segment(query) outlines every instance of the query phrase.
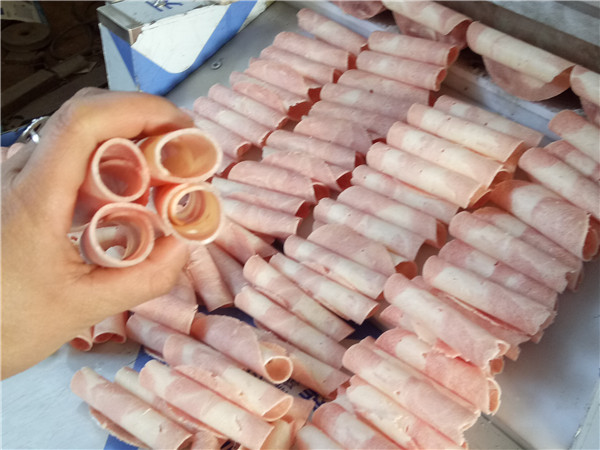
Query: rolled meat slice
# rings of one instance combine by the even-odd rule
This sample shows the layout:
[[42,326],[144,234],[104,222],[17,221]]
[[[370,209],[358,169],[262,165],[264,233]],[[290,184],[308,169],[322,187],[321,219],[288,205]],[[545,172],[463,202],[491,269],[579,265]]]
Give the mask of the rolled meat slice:
[[477,249],[501,261],[507,265],[558,292],[562,292],[567,287],[569,275],[572,271],[570,267],[556,260],[546,253],[506,232],[471,213],[464,211],[455,216],[451,221],[449,227],[450,234]]
[[268,135],[272,130],[256,121],[225,106],[207,97],[199,97],[194,102],[194,111],[198,114],[217,123],[226,128],[233,131],[254,144],[259,147],[263,145]]
[[235,298],[235,306],[253,317],[257,323],[314,357],[336,368],[341,368],[341,361],[345,348],[333,339],[324,334],[275,303],[266,296],[247,285]]
[[[223,164],[227,165],[228,157],[235,161],[236,161],[252,147],[252,144],[249,140],[245,139],[234,132],[208,119],[194,113],[194,125],[209,135],[216,141],[223,152],[221,168]],[[220,173],[224,170],[217,170],[216,173]]]
[[393,176],[376,170],[366,165],[362,165],[354,168],[352,179],[352,184],[365,187],[397,201],[434,217],[442,222],[447,224],[456,213],[459,207],[449,202],[434,196],[401,181]]
[[248,260],[244,266],[244,277],[258,290],[266,294],[269,298],[318,330],[335,340],[340,341],[352,333],[354,329],[307,294],[295,283],[259,256],[255,255]]
[[218,234],[223,221],[223,212],[221,202],[215,190],[210,184],[203,182],[166,185],[157,187],[154,192],[154,202],[156,210],[166,227],[177,236],[200,243],[205,244],[214,240]]
[[340,443],[345,448],[393,449],[398,448],[397,445],[375,429],[359,419],[352,413],[348,411],[338,404],[334,402],[330,402],[322,405],[314,412],[312,419],[312,423],[321,429],[335,441]]
[[277,34],[272,44],[275,46],[310,59],[333,67],[341,71],[345,71],[351,67],[353,60],[351,53],[340,48],[319,40],[310,38],[297,33],[284,31]]
[[527,100],[538,101],[554,97],[569,88],[570,83],[569,78],[571,70],[574,64],[553,54],[487,26],[478,22],[474,22],[469,25],[466,36],[469,47],[476,53],[484,57],[484,63],[495,83],[511,94]]
[[455,45],[462,49],[466,47],[466,32],[468,27],[472,20],[468,17],[440,4],[433,1],[407,2],[401,2],[386,0],[382,2],[389,10],[393,11],[395,22],[402,33],[407,35],[445,42]]
[[564,140],[557,140],[543,147],[546,151],[570,166],[594,182],[600,181],[600,164],[578,149]]
[[366,47],[366,39],[361,35],[338,23],[308,8],[302,8],[297,12],[298,25],[301,29],[311,34],[317,38],[334,46],[344,49],[352,54],[356,55]]
[[354,127],[366,128],[370,135],[370,140],[384,139],[389,129],[397,119],[368,111],[359,109],[328,101],[320,100],[310,109],[309,117],[315,117],[319,120],[331,119],[331,118],[350,121]]
[[304,76],[289,66],[280,62],[270,59],[251,58],[248,67],[244,72],[250,76],[279,87],[294,94],[309,98],[314,101],[318,99],[321,88],[321,84]]
[[109,381],[88,367],[84,367],[75,373],[71,381],[70,387],[72,391],[86,402],[92,408],[96,410],[109,420],[150,448],[171,448],[176,449],[183,448],[191,442],[191,434],[179,425],[161,414],[144,402],[120,386]]
[[329,118],[306,116],[294,127],[294,133],[316,138],[325,141],[330,142],[350,148],[356,152],[364,154],[367,152],[371,144],[371,140],[365,128],[355,125],[349,120],[334,118]]
[[126,328],[128,338],[139,343],[158,356],[162,355],[164,345],[168,337],[175,334],[180,334],[179,332],[166,326],[145,317],[137,313],[131,315],[127,321]]
[[519,293],[539,302],[551,308],[555,307],[557,299],[557,291],[537,281],[482,251],[478,250],[458,239],[453,239],[442,247],[438,254],[443,259],[454,265],[476,273],[515,292]]
[[368,46],[369,50],[413,60],[429,63],[436,65],[448,67],[454,63],[458,57],[460,49],[456,46],[451,44],[385,31],[373,31],[368,38]]
[[247,410],[270,422],[282,418],[292,406],[293,398],[279,389],[247,372],[221,353],[187,336],[175,336],[168,337],[163,350],[164,359],[171,367]]
[[571,110],[563,110],[554,116],[548,125],[549,129],[577,148],[598,163],[600,162],[600,150],[598,143],[600,140],[600,128],[589,122]]
[[423,340],[436,347],[442,345],[452,349],[466,361],[472,363],[481,368],[489,367],[490,362],[504,355],[509,348],[508,343],[494,336],[488,331],[467,318],[456,309],[445,303],[439,298],[400,274],[395,274],[390,277],[386,283],[384,294],[386,300],[399,309],[408,319],[417,335]]
[[438,137],[401,122],[396,122],[389,130],[386,141],[389,145],[410,153],[466,176],[488,187],[497,182],[510,176],[510,174],[502,164],[490,158]]
[[222,151],[216,141],[203,131],[197,128],[188,128],[174,131],[157,136],[149,137],[139,142],[139,146],[146,158],[153,184],[176,183],[191,183],[206,180],[215,173],[220,164],[222,156]]
[[328,309],[345,319],[361,324],[369,317],[374,314],[378,305],[376,301],[342,285],[324,276],[304,265],[294,261],[280,253],[273,256],[269,262],[272,266],[292,280],[304,291]]
[[[233,302],[234,296],[227,286],[206,245],[195,243],[188,244],[189,258],[185,268],[190,277],[194,289],[201,299],[209,312],[222,307],[232,306]],[[193,319],[193,315],[190,319],[190,326]]]
[[336,83],[328,83],[321,88],[320,99],[347,106],[372,112],[393,118],[399,120],[406,117],[408,109],[412,103],[411,101],[397,98],[391,98],[382,94],[371,92],[361,87],[351,87]]
[[332,439],[320,429],[309,423],[298,430],[294,444],[294,448],[298,448],[300,450],[318,450],[322,449],[341,450],[345,448]]
[[446,240],[446,230],[445,226],[437,221],[434,217],[405,205],[391,198],[364,187],[360,186],[351,186],[338,195],[337,201],[353,207],[399,226],[425,238],[427,243],[439,249]]
[[241,94],[218,83],[211,86],[208,92],[208,97],[217,102],[247,117],[250,117],[257,122],[271,129],[276,129],[284,126],[288,119],[287,114],[283,112],[275,110],[251,98]]
[[347,169],[352,170],[354,167],[364,163],[364,156],[360,153],[342,145],[337,144],[313,137],[285,130],[275,130],[267,139],[266,145],[283,151],[304,152],[320,158],[329,163]]
[[450,115],[436,109],[415,103],[409,110],[407,116],[407,122],[411,125],[438,136],[461,145],[479,153],[514,167],[518,158],[526,148],[525,143],[521,140],[476,123]]
[[411,231],[358,209],[328,198],[324,198],[314,207],[313,214],[315,219],[327,223],[332,223],[346,225],[350,227],[357,232],[384,245],[390,250],[413,261],[419,250],[426,240],[425,238]]
[[404,363],[380,349],[376,347],[372,339],[366,338],[350,347],[346,352],[343,359],[344,367],[348,369],[374,387],[385,393],[418,417],[428,423],[457,444],[461,445],[464,441],[463,432],[474,424],[479,414],[466,408],[449,397]]
[[82,226],[89,222],[98,208],[109,203],[120,202],[124,203],[137,201],[143,204],[148,201],[148,192],[150,184],[150,171],[143,154],[138,146],[128,139],[120,138],[112,138],[101,144],[94,152],[90,159],[85,178],[79,189],[74,212],[73,223],[74,227]]
[[123,312],[113,315],[106,318],[97,324],[94,325],[92,334],[93,338],[93,343],[95,344],[107,342],[112,340],[118,343],[123,343],[127,340],[126,331],[126,323],[128,316],[127,310]]
[[568,165],[551,155],[546,150],[536,147],[528,150],[523,154],[519,161],[519,167],[525,171],[531,178],[575,205],[590,213],[596,219],[600,220],[600,186],[579,173]]
[[448,74],[444,66],[436,65],[369,50],[360,53],[356,60],[356,65],[357,69],[376,74],[427,90],[439,91],[442,82]]
[[140,372],[140,384],[168,402],[221,433],[231,439],[251,449],[257,449],[268,448],[269,438],[275,427],[247,411],[217,395],[212,391],[157,361],[149,361]]
[[407,84],[362,70],[353,69],[345,72],[341,75],[337,81],[338,84],[355,88],[359,88],[389,97],[405,101],[410,104],[415,103],[430,104],[431,92],[428,90]]
[[223,227],[215,240],[216,244],[241,263],[245,263],[247,259],[256,254],[267,258],[278,252],[277,250],[260,237],[240,225],[229,219],[225,218]]
[[243,73],[234,71],[230,75],[229,80],[233,90],[245,95],[274,109],[286,113],[292,120],[298,120],[307,113],[313,103],[304,97],[294,94],[279,87],[255,78]]
[[271,45],[262,50],[260,54],[260,59],[274,60],[279,62],[288,66],[306,78],[313,80],[322,85],[331,82],[335,82],[339,78],[341,71],[325,64],[317,62],[296,54]]
[[581,103],[585,113],[589,120],[600,127],[600,74],[587,69],[577,64],[570,73],[570,85],[573,92],[580,97]]
[[487,414],[496,412],[500,405],[500,388],[497,382],[485,374],[481,369],[458,358],[450,358],[418,338],[414,333],[401,328],[397,328],[383,332],[376,340],[375,345],[401,360],[455,393],[478,409]]
[[358,291],[369,297],[376,299],[382,294],[384,285],[387,277],[371,269],[315,243],[295,235],[288,237],[284,243],[283,249],[285,254],[289,257],[303,263],[317,271]]
[[282,347],[266,342],[261,342],[253,330],[253,327],[235,318],[221,315],[205,315],[198,313],[192,325],[190,335],[214,348],[219,351],[273,383],[281,383],[287,380],[291,375],[293,368],[291,361]]
[[93,327],[90,327],[85,330],[81,332],[68,343],[74,348],[80,351],[88,351],[92,349],[94,344],[93,339],[92,333],[93,331]]
[[228,287],[230,292],[235,296],[247,282],[243,275],[243,265],[213,242],[207,245],[208,250],[212,258],[218,269],[221,276]]
[[531,336],[536,334],[550,324],[554,317],[554,311],[547,307],[519,294],[507,290],[501,286],[486,279],[470,271],[456,267],[436,256],[430,256],[423,266],[423,279],[432,286],[445,292],[502,322],[518,329]]
[[498,184],[490,196],[491,200],[499,206],[534,228],[559,245],[584,261],[589,261],[598,253],[599,245],[599,238],[596,231],[591,227],[589,213],[567,202],[541,185],[519,180],[509,180]]
[[442,95],[436,99],[433,107],[450,115],[458,117],[491,128],[500,132],[524,141],[528,147],[535,147],[539,145],[543,138],[543,133],[523,125],[504,117],[472,104],[467,103],[447,95]]
[[336,4],[343,12],[359,19],[369,19],[382,12],[385,11],[385,7],[380,0],[375,0],[366,2],[362,1],[342,0],[333,0],[332,3]]
[[419,157],[382,143],[374,143],[367,154],[367,164],[372,168],[394,177],[403,182],[456,205],[465,208],[475,205],[488,190],[472,179]]

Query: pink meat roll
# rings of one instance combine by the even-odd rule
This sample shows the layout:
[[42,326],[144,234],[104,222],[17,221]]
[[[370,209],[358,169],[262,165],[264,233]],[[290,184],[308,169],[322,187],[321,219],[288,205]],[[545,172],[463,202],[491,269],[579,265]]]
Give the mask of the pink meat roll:
[[215,242],[219,247],[223,249],[241,263],[245,263],[247,259],[255,254],[259,254],[263,257],[267,258],[278,252],[276,249],[260,237],[233,221],[226,218],[220,233],[216,237]]
[[311,203],[316,203],[319,199],[328,195],[328,191],[327,187],[312,180],[308,177],[286,169],[255,161],[246,160],[242,161],[232,168],[228,175],[228,179],[274,190],[297,196]]
[[189,259],[184,270],[189,274],[194,289],[205,305],[208,311],[213,311],[219,308],[233,306],[233,295],[224,281],[218,268],[213,260],[211,255],[206,245],[194,243],[188,244],[189,255]]
[[569,88],[569,75],[574,64],[548,52],[478,22],[472,22],[467,31],[467,41],[470,48],[476,53],[483,56],[485,66],[495,83],[511,94],[530,101],[538,101],[554,97]]
[[471,22],[470,18],[438,3],[431,1],[409,2],[400,2],[385,0],[383,2],[386,7],[393,12],[395,22],[402,33],[410,36],[414,36],[432,40],[446,42],[457,46],[462,49],[466,47],[466,32],[468,27]]
[[431,94],[429,90],[407,84],[362,70],[353,69],[345,72],[341,75],[337,81],[338,84],[355,88],[359,88],[389,97],[404,101],[410,104],[415,103],[430,104]]
[[544,135],[540,132],[509,119],[472,104],[467,103],[447,95],[443,95],[437,98],[433,106],[436,109],[446,113],[493,129],[500,132],[524,141],[528,147],[534,147],[539,145],[542,140]]
[[374,143],[367,154],[367,164],[372,168],[392,176],[403,182],[456,205],[465,208],[475,205],[487,193],[487,189],[472,179],[419,157],[382,143]]
[[277,61],[288,66],[306,78],[313,80],[322,85],[331,82],[335,82],[339,78],[341,71],[325,64],[317,62],[296,54],[271,45],[262,50],[260,54],[260,59],[272,60]]
[[510,291],[472,272],[454,266],[436,256],[430,256],[423,266],[423,279],[432,286],[449,294],[500,321],[516,328],[527,334],[532,336],[547,327],[553,320],[555,314],[553,310],[526,297]]
[[222,277],[230,292],[235,296],[247,282],[243,275],[243,265],[225,251],[221,249],[218,245],[212,243],[207,245],[208,250]]
[[231,179],[215,177],[211,180],[211,184],[217,188],[221,196],[254,204],[258,206],[272,207],[277,204],[277,209],[283,212],[300,217],[306,217],[309,212],[309,202],[296,196],[274,190],[236,181]]
[[570,73],[570,85],[573,92],[580,97],[580,100],[585,113],[590,121],[600,127],[600,74],[587,69],[577,64]]
[[94,325],[92,335],[94,344],[103,343],[107,342],[111,340],[118,343],[123,343],[127,340],[126,331],[126,323],[128,316],[127,310],[123,312],[113,315],[106,318],[97,324]]
[[352,170],[354,167],[364,163],[364,156],[348,147],[314,137],[292,132],[285,130],[276,130],[267,139],[266,145],[283,151],[304,152],[320,158],[329,163],[347,169]]
[[454,142],[495,160],[506,164],[510,167],[514,167],[516,160],[526,148],[522,140],[513,137],[476,123],[447,114],[433,108],[422,105],[414,104],[408,112],[407,122],[411,125],[450,141]]
[[408,366],[375,346],[372,340],[367,338],[349,348],[343,358],[344,367],[351,371],[371,385],[385,393],[418,417],[428,423],[457,444],[462,445],[464,441],[463,432],[474,424],[477,419],[478,414],[466,408],[443,393]]
[[511,176],[510,172],[499,162],[461,146],[398,121],[390,129],[387,136],[387,143],[392,146],[466,176],[487,187]]
[[399,309],[408,319],[418,336],[423,340],[436,348],[440,346],[452,349],[456,355],[460,355],[465,361],[470,362],[481,368],[487,368],[492,361],[504,355],[509,348],[508,343],[494,336],[488,331],[467,318],[456,309],[445,303],[439,298],[400,274],[396,274],[390,277],[386,283],[384,294],[386,300]]
[[528,150],[523,154],[519,161],[519,167],[525,171],[531,178],[575,205],[590,213],[595,218],[600,220],[600,186],[579,173],[563,162],[551,155],[543,149],[535,147]]
[[251,58],[248,68],[243,72],[250,76],[279,87],[299,96],[306,97],[314,101],[318,99],[321,86],[321,84],[304,76],[289,66],[278,61],[270,59],[265,59]]
[[169,448],[176,449],[183,448],[191,442],[191,434],[176,423],[161,414],[144,402],[120,386],[109,381],[88,367],[84,367],[75,373],[70,384],[71,390],[91,407],[99,412],[106,418],[150,448]]
[[140,372],[140,384],[150,390],[163,399],[231,439],[251,449],[269,448],[269,440],[274,431],[274,426],[247,411],[217,395],[212,391],[157,361],[149,361]]
[[326,434],[346,448],[392,449],[398,448],[396,444],[379,432],[336,403],[332,402],[321,405],[314,413],[312,419],[313,424],[323,430]]
[[120,202],[124,203],[137,201],[144,205],[147,201],[150,182],[150,170],[142,152],[138,146],[128,139],[114,138],[103,142],[94,152],[89,162],[85,178],[79,189],[74,212],[73,223],[75,227],[84,225],[89,222],[94,214],[100,207],[109,203]]
[[589,213],[567,202],[541,185],[518,180],[511,180],[500,183],[490,195],[490,199],[500,207],[511,213],[584,261],[589,261],[598,253],[599,245],[599,238],[595,230],[591,227]]
[[481,369],[458,358],[449,358],[418,338],[415,334],[401,328],[397,328],[386,331],[376,339],[376,345],[387,352],[401,360],[455,393],[478,409],[487,414],[496,412],[500,405],[500,388],[497,382],[485,374]]
[[294,171],[313,179],[323,184],[333,191],[339,191],[349,186],[351,177],[351,170],[342,168],[331,164],[316,156],[311,155],[304,152],[282,151],[271,147],[265,146],[262,153],[263,157],[262,162],[275,166]]
[[363,212],[358,209],[328,198],[324,198],[314,207],[313,214],[315,219],[327,223],[332,223],[346,225],[359,233],[384,245],[390,250],[413,261],[420,249],[425,242],[425,238],[411,231],[384,220],[380,219],[374,215]]
[[585,176],[595,182],[600,181],[600,164],[578,149],[564,140],[558,140],[546,145],[544,148],[547,152],[559,159]]
[[321,430],[310,423],[301,428],[296,435],[294,443],[294,448],[301,450],[317,450],[322,449],[341,450],[345,448],[342,445],[336,442]]
[[453,239],[442,247],[438,254],[441,258],[450,263],[459,267],[476,273],[511,290],[528,297],[551,308],[555,307],[557,299],[557,292],[551,288],[535,280],[489,255],[472,247],[459,239]]
[[360,186],[352,186],[338,195],[337,201],[347,205],[351,206],[408,230],[416,234],[425,238],[427,243],[439,249],[446,240],[446,228],[433,217],[429,215],[405,205],[391,198],[364,187]]
[[93,330],[92,326],[81,332],[75,337],[68,342],[74,348],[80,351],[90,351],[93,347],[94,343],[92,334]]
[[273,109],[253,99],[228,88],[220,84],[215,84],[208,90],[208,97],[217,102],[247,117],[250,117],[257,122],[271,129],[275,129],[283,127],[288,119],[287,115],[283,112]]
[[456,215],[450,223],[449,228],[450,234],[477,249],[501,261],[507,265],[558,292],[562,292],[567,287],[569,275],[573,271],[570,267],[554,259],[544,252],[480,218],[476,215],[465,211]]
[[462,447],[451,441],[426,422],[419,418],[381,391],[355,375],[350,380],[350,385],[345,392],[355,414],[376,428],[402,448],[415,450],[422,449],[446,449],[458,450]]
[[342,0],[333,0],[332,3],[336,4],[343,12],[359,19],[369,19],[386,10],[385,7],[380,0],[367,1],[369,2],[362,1]]
[[302,218],[267,207],[260,206],[244,201],[228,198],[222,199],[225,214],[232,220],[251,231],[274,237],[275,238],[284,239],[296,233],[302,221]]
[[362,323],[374,313],[379,304],[374,300],[361,294],[354,290],[340,284],[289,258],[282,254],[276,254],[268,262],[280,272],[292,280],[304,291],[328,309],[332,311],[345,320],[351,320],[358,324]]
[[[194,113],[194,125],[212,137],[217,142],[223,153],[222,163],[221,167],[223,167],[223,163],[227,164],[227,157],[237,161],[242,156],[252,147],[252,143],[248,140],[243,138],[236,133],[208,119]],[[218,169],[216,173],[220,173],[223,171]]]
[[435,91],[439,91],[441,84],[447,75],[446,69],[442,66],[432,64],[408,59],[369,50],[360,53],[356,60],[356,65],[357,69],[369,72],[399,81],[414,86],[424,89]]
[[306,114],[312,105],[312,101],[302,96],[293,93],[274,85],[250,76],[244,73],[234,71],[230,75],[229,80],[233,90],[249,97],[273,109],[286,113],[288,117],[294,120],[299,120],[302,116]]
[[263,145],[268,135],[272,130],[256,121],[245,116],[207,97],[200,97],[194,101],[194,111],[198,114],[217,123],[226,128],[233,131],[254,144],[259,147]]
[[164,225],[170,232],[181,238],[204,244],[211,242],[215,239],[219,232],[223,222],[223,209],[217,193],[209,183],[200,182],[196,183],[188,183],[165,185],[157,187],[154,192],[154,202],[156,210]]
[[308,116],[302,119],[294,128],[294,133],[296,133],[341,145],[362,154],[366,153],[371,144],[371,140],[365,128],[355,125],[349,120],[334,118],[327,118]]
[[167,363],[174,369],[269,422],[282,418],[292,406],[293,402],[292,396],[283,392],[272,385],[250,374],[241,368],[234,362],[217,351],[187,336],[171,336],[165,343],[163,354]]
[[345,348],[333,339],[322,333],[283,308],[264,295],[247,285],[235,298],[235,306],[253,317],[256,322],[307,353],[324,362],[336,368],[341,368],[341,361]]
[[320,99],[331,102],[341,104],[347,106],[372,112],[378,114],[391,117],[397,120],[405,118],[409,107],[413,103],[409,100],[405,100],[397,98],[391,98],[384,95],[371,92],[361,87],[356,88],[337,83],[328,83],[321,88]]
[[390,198],[434,217],[447,225],[459,208],[458,206],[427,193],[401,181],[393,176],[376,170],[366,165],[362,165],[355,168],[353,172],[352,180],[352,184],[370,189]]
[[591,158],[597,163],[600,163],[600,150],[598,143],[600,140],[600,128],[587,121],[586,119],[578,115],[573,110],[563,110],[554,116],[548,125],[548,128],[569,143],[577,148]]
[[302,8],[297,12],[298,25],[301,29],[311,34],[317,38],[334,46],[344,49],[352,54],[356,55],[366,47],[366,39],[361,35],[338,23],[308,8]]
[[368,46],[369,50],[392,55],[408,59],[430,63],[435,65],[448,67],[454,63],[458,57],[459,53],[459,47],[450,44],[391,32],[381,31],[374,31],[369,35],[368,42]]
[[131,309],[131,311],[182,333],[188,334],[190,329],[193,318],[198,306],[195,291],[190,278],[183,270],[179,275],[178,279],[174,287],[166,294],[141,304]]
[[259,256],[255,255],[248,260],[244,266],[243,272],[245,277],[256,289],[265,294],[271,299],[315,328],[335,340],[340,341],[352,333],[354,329],[307,294],[295,283]]
[[263,377],[273,383],[281,383],[287,380],[291,375],[293,368],[291,360],[286,355],[286,351],[282,347],[262,342],[257,338],[252,326],[232,317],[216,315],[205,315],[198,313],[194,321],[190,332],[191,336],[207,344]]
[[275,46],[310,59],[333,67],[341,71],[349,69],[353,63],[353,58],[350,52],[334,46],[320,40],[310,38],[297,33],[284,31],[277,34],[272,44]]
[[157,355],[161,357],[164,345],[168,337],[172,335],[181,334],[177,331],[136,313],[130,316],[126,324],[126,329],[128,338],[139,343]]
[[292,235],[285,240],[283,249],[286,256],[303,263],[317,271],[358,291],[369,297],[376,299],[382,294],[384,285],[387,277],[384,275],[374,271],[367,267],[319,245],[298,236]]

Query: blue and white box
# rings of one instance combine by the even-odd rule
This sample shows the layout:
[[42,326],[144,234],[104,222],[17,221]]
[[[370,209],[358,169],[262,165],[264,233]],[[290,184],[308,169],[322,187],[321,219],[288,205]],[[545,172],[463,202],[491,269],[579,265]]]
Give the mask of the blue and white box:
[[188,0],[179,2],[168,0],[124,0],[104,5],[97,10],[109,86],[110,90],[141,91],[163,96],[195,70],[244,27],[266,9],[271,2],[266,0],[211,1]]

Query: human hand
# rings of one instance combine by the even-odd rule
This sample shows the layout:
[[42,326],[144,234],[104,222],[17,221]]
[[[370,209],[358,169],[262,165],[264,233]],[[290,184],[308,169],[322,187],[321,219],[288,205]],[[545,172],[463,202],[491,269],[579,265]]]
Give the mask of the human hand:
[[193,126],[193,122],[187,115],[165,99],[141,93],[109,92],[96,89],[86,89],[79,92],[54,114],[39,133],[39,144],[28,143],[15,155],[1,164],[2,179],[2,378],[7,378],[39,362],[84,330],[105,318],[167,292],[175,282],[187,258],[186,244],[173,237],[162,237],[156,240],[153,251],[143,263],[125,268],[105,268],[84,263],[76,248],[68,238],[79,188],[85,177],[90,156],[100,143],[112,137],[135,139]]

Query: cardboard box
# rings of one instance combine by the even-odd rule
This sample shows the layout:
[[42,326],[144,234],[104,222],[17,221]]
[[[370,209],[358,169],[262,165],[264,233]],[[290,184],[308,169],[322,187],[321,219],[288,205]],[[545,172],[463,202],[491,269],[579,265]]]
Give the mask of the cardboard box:
[[109,88],[113,90],[142,91],[158,95],[164,95],[196,69],[244,27],[261,13],[271,2],[264,0],[242,0],[226,3],[196,0],[179,2],[167,0],[147,1],[126,0],[98,7],[98,15]]

